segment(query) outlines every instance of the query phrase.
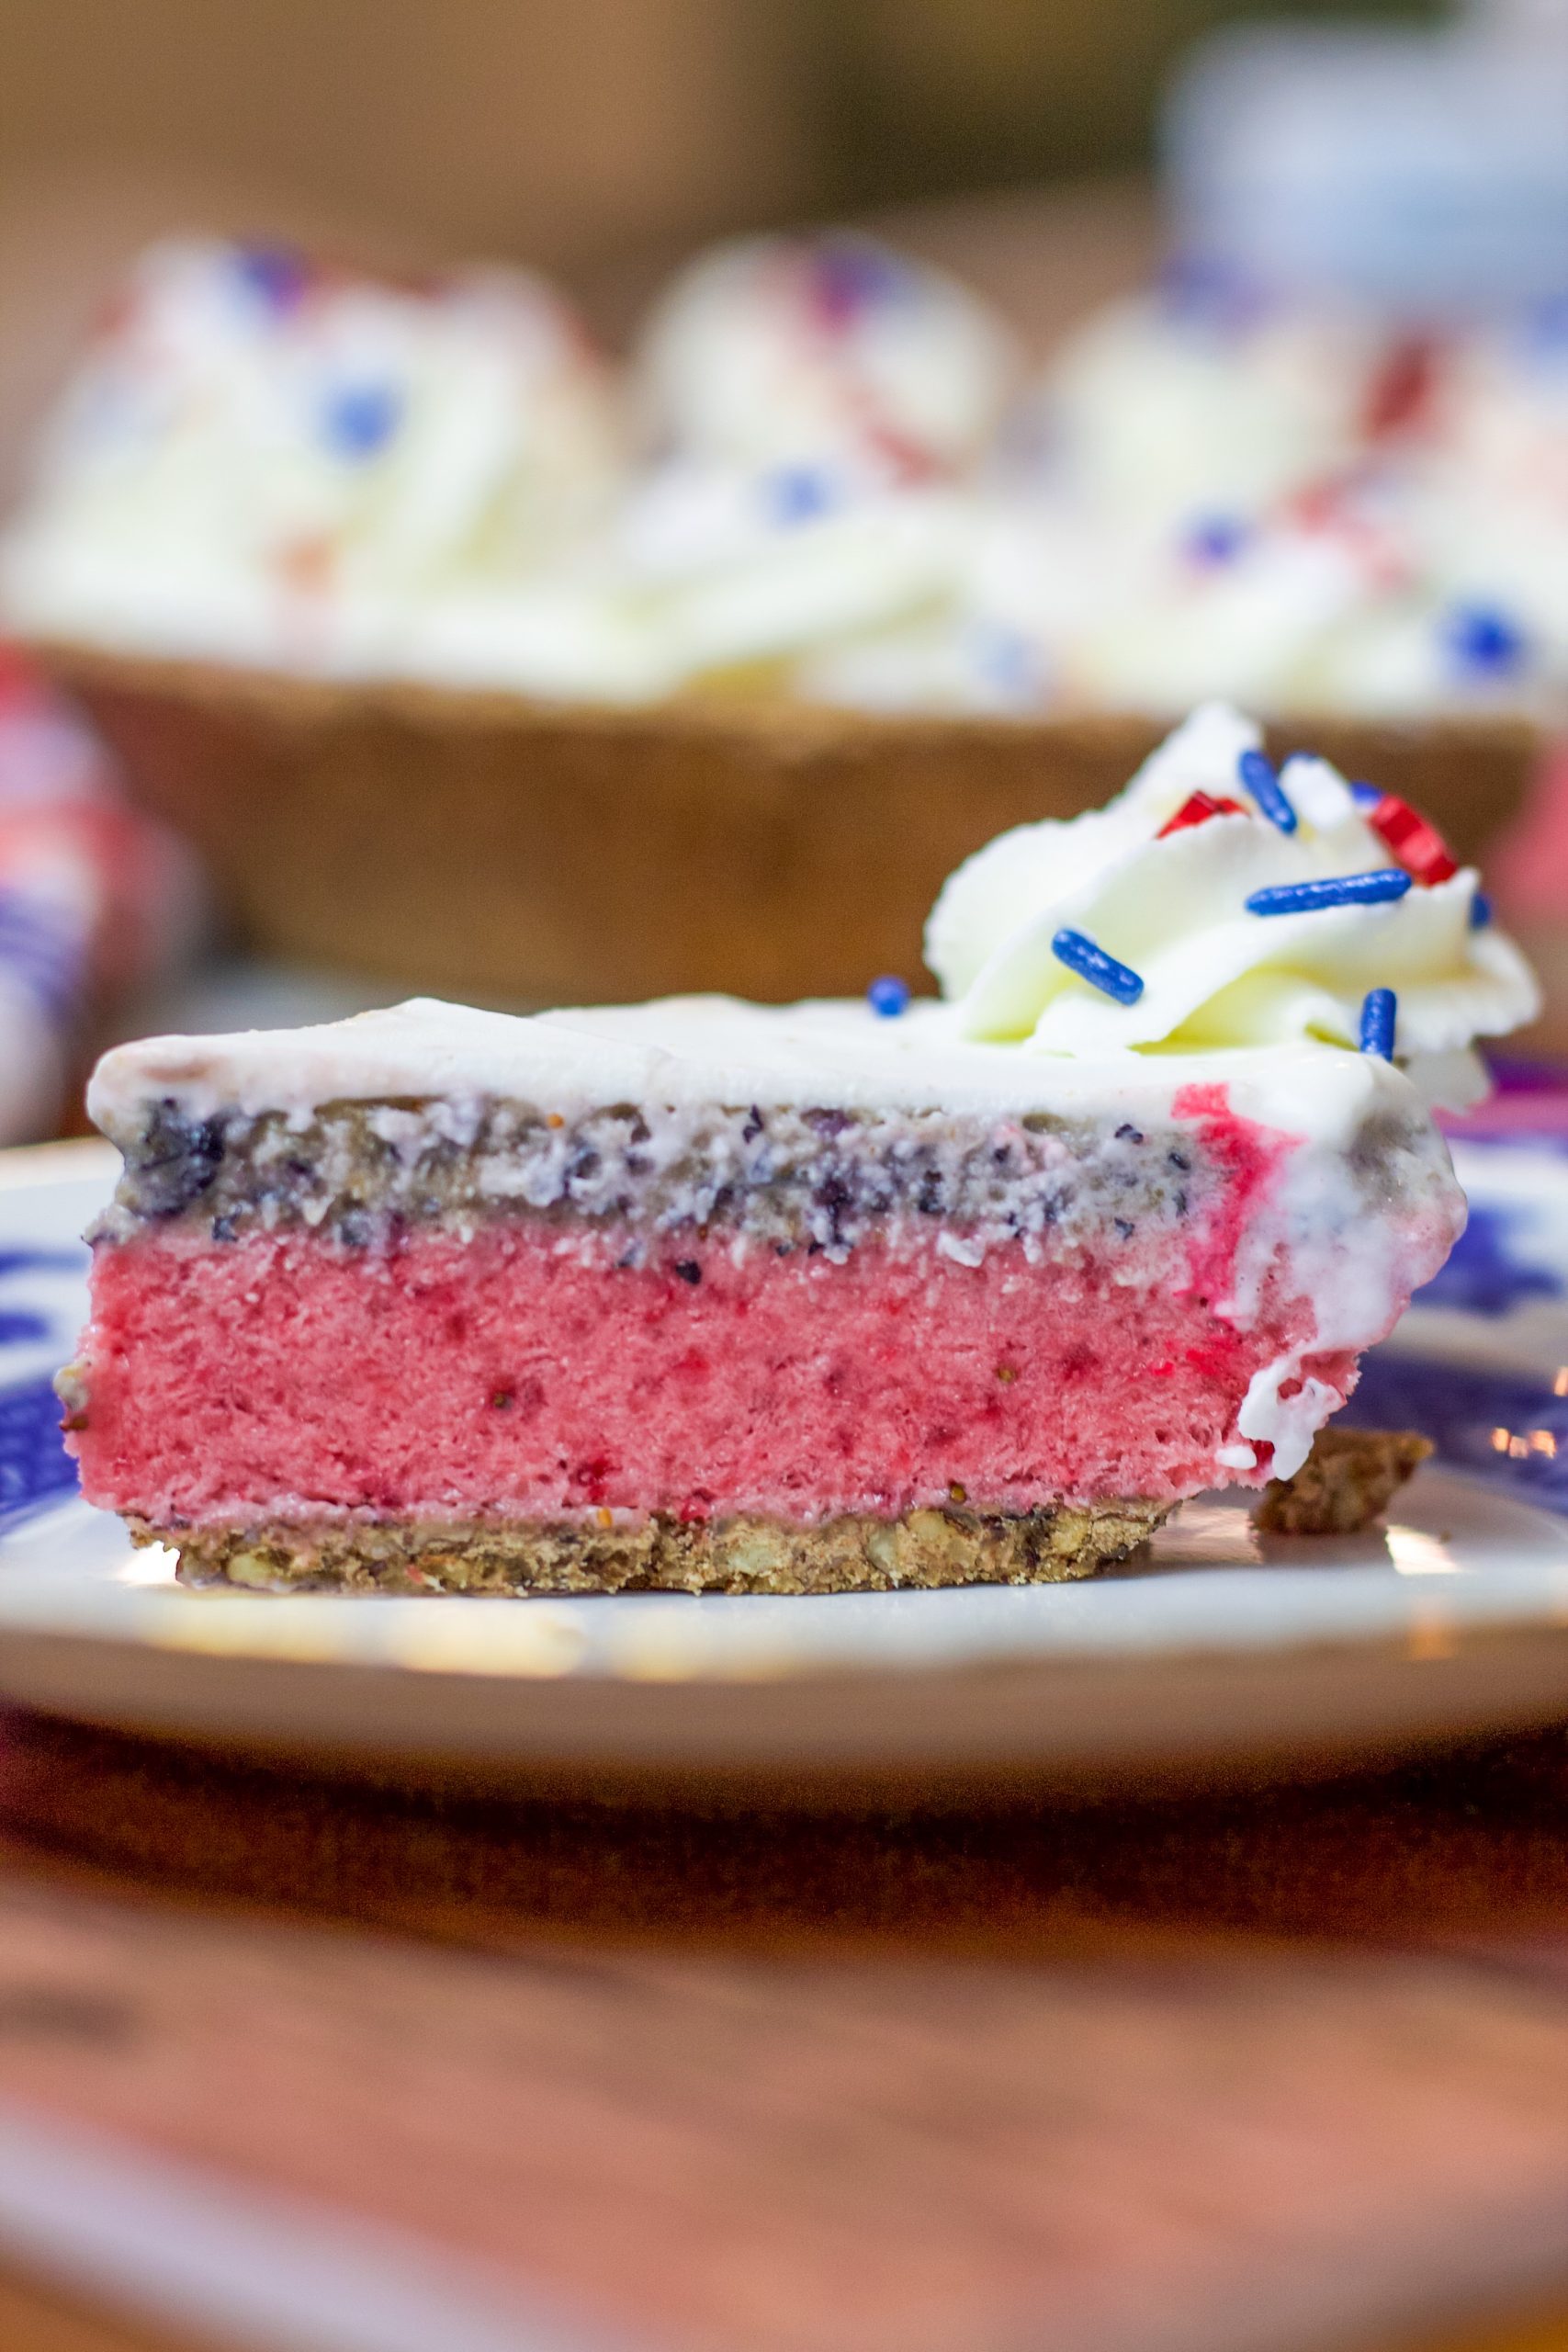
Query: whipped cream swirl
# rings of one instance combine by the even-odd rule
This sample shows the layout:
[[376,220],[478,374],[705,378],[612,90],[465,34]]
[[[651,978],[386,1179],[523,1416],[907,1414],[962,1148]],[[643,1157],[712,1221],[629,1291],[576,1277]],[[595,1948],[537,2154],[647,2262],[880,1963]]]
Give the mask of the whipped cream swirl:
[[983,453],[997,425],[1018,368],[1013,338],[982,301],[942,271],[906,257],[869,236],[841,231],[808,238],[764,237],[722,245],[688,266],[666,291],[642,337],[634,377],[636,403],[654,447],[727,467],[874,462],[894,483],[961,473]]
[[135,265],[49,430],[30,493],[0,553],[6,617],[28,633],[78,637],[141,650],[347,673],[416,671],[424,618],[471,608],[480,628],[498,602],[521,606],[526,631],[538,589],[599,525],[623,479],[625,456],[611,379],[573,317],[541,281],[525,271],[467,271],[412,287],[351,276],[286,251],[176,239],[151,247]]
[[[1368,992],[1391,989],[1398,1000],[1393,1055],[1427,1099],[1459,1108],[1487,1091],[1473,1041],[1517,1028],[1540,1010],[1537,985],[1518,948],[1492,924],[1475,869],[1464,866],[1386,901],[1260,913],[1247,905],[1255,893],[1400,867],[1370,808],[1326,761],[1301,754],[1286,762],[1277,779],[1295,830],[1273,822],[1243,776],[1244,755],[1260,748],[1260,729],[1226,706],[1208,705],[1192,714],[1105,809],[1016,829],[990,843],[949,877],[928,922],[925,951],[964,1035],[1075,1056],[1197,1051],[1312,1040],[1355,1048]],[[1075,933],[1134,974],[1142,986],[1124,1002],[1077,971],[1056,951],[1060,933]],[[1240,807],[1165,831],[1196,793]]]

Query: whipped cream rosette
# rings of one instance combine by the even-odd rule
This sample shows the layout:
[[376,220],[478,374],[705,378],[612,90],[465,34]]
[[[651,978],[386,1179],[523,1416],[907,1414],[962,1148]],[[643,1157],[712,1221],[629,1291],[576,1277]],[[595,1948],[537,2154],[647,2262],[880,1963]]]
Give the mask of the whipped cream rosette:
[[682,677],[784,662],[952,606],[967,560],[976,513],[967,481],[995,432],[1017,370],[1011,338],[983,304],[944,276],[863,237],[840,233],[811,239],[763,238],[722,248],[685,272],[655,311],[634,368],[635,401],[655,460],[619,516],[609,570],[662,639]]
[[1371,711],[1408,709],[1417,679],[1430,708],[1461,698],[1457,662],[1450,662],[1419,574],[1406,506],[1385,479],[1350,471],[1247,519],[1215,516],[1166,540],[1124,574],[1121,594],[1084,616],[1062,660],[1072,690],[1080,699],[1114,707],[1171,709],[1189,698],[1217,698],[1275,711],[1338,706]]
[[[1159,294],[1111,306],[1066,342],[999,444],[976,560],[964,582],[954,633],[975,671],[1012,682],[1011,706],[1022,711],[1052,704],[1168,713],[1212,696],[1280,711],[1334,702],[1341,651],[1378,636],[1404,599],[1416,570],[1403,474],[1393,462],[1367,463],[1369,420],[1387,405],[1380,388],[1387,360],[1369,322],[1337,311],[1306,312],[1267,302],[1226,278],[1176,272]],[[1364,663],[1360,708],[1407,707],[1404,673],[1384,692],[1386,663]]]
[[964,470],[988,444],[1012,384],[1017,360],[1010,336],[982,302],[953,280],[863,235],[836,232],[814,238],[766,238],[723,246],[683,271],[660,304],[643,337],[637,366],[637,404],[651,445],[745,469],[836,458],[856,463],[877,458],[894,480],[916,480]]
[[1458,1107],[1486,1091],[1473,1041],[1519,1027],[1540,1010],[1536,984],[1518,949],[1494,925],[1474,869],[1457,866],[1432,829],[1399,800],[1348,784],[1325,761],[1298,755],[1274,773],[1253,724],[1220,705],[1197,711],[1104,810],[1018,829],[988,845],[951,877],[931,915],[925,951],[966,1037],[1023,1041],[1041,1052],[1077,1055],[1179,1052],[1313,1040],[1385,1053],[1432,1099]]
[[[1268,304],[1226,280],[1175,272],[1160,294],[1112,305],[1068,339],[1004,427],[979,485],[970,537],[952,606],[936,630],[836,650],[812,666],[807,684],[830,700],[891,705],[898,687],[937,707],[1026,712],[1064,706],[1168,713],[1212,695],[1276,710],[1310,707],[1331,695],[1339,651],[1382,623],[1414,570],[1400,481],[1363,464],[1367,418],[1377,406],[1382,345],[1365,321]],[[1380,707],[1381,673],[1366,664],[1365,707]],[[1403,709],[1402,677],[1385,699]]]
[[1441,598],[1448,619],[1448,650],[1463,661],[1473,684],[1504,693],[1533,690],[1558,709],[1568,683],[1568,315],[1557,305],[1552,311],[1458,345],[1448,356],[1433,434],[1419,458],[1410,487],[1412,524],[1423,572]]
[[960,488],[942,481],[896,487],[874,468],[844,461],[796,472],[721,470],[689,459],[669,459],[628,503],[616,531],[610,572],[627,611],[639,616],[649,641],[662,647],[675,683],[752,663],[779,664],[931,609],[948,610],[966,560],[975,524],[972,503]]
[[1351,310],[1269,300],[1224,269],[1179,267],[1148,297],[1111,306],[1067,339],[1021,401],[1014,341],[987,306],[943,274],[855,232],[745,240],[698,258],[659,302],[623,381],[615,384],[562,303],[525,272],[460,272],[415,286],[354,276],[283,251],[188,239],[153,246],[133,269],[52,423],[32,492],[0,547],[0,609],[34,641],[346,680],[410,679],[547,700],[635,707],[694,692],[923,716],[1129,711],[1162,719],[1210,695],[1282,714],[1319,709],[1363,718],[1558,718],[1568,688],[1568,339],[1557,316],[1481,334],[1402,335]]
[[519,272],[474,272],[414,288],[311,266],[291,254],[184,241],[153,247],[137,263],[54,422],[31,497],[5,550],[6,601],[14,621],[37,634],[85,634],[130,648],[328,669],[392,668],[412,612],[445,594],[497,594],[528,580],[599,520],[620,464],[613,407],[604,373],[570,315],[540,281]]
[[[1568,528],[1556,447],[1568,374],[1537,335],[1393,339],[1370,318],[1326,307],[1271,304],[1224,277],[1180,275],[1161,295],[1111,307],[1065,344],[999,443],[993,483],[942,650],[926,655],[923,670],[949,707],[1105,707],[1165,714],[1211,695],[1278,711],[1332,710],[1374,718],[1468,713],[1548,714],[1568,674]],[[856,650],[826,672],[829,692],[854,701],[879,672]]]
[[1251,514],[1311,479],[1335,469],[1358,447],[1380,343],[1365,322],[1332,311],[1306,311],[1263,302],[1244,288],[1201,273],[1173,271],[1161,292],[1109,305],[1066,341],[1036,387],[1011,439],[1020,482],[1115,516],[1122,528],[1160,536],[1219,514]]

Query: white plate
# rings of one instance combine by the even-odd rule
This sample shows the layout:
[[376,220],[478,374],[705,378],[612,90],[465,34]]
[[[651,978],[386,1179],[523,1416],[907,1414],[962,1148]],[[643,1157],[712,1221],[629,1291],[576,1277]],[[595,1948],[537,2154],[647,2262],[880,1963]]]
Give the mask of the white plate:
[[[43,1383],[75,1335],[85,1258],[71,1243],[113,1179],[114,1155],[88,1144],[6,1156],[0,1181],[0,1694],[103,1724],[317,1754],[363,1768],[560,1776],[772,1775],[831,1794],[893,1777],[933,1787],[953,1776],[1189,1778],[1262,1763],[1315,1767],[1465,1734],[1568,1720],[1568,1520],[1446,1466],[1418,1476],[1386,1531],[1348,1540],[1259,1539],[1235,1500],[1190,1504],[1140,1562],[1086,1584],[797,1600],[637,1595],[578,1600],[282,1598],[182,1592],[165,1555],[132,1552],[118,1525],[66,1492]],[[1505,1481],[1555,1476],[1555,1458],[1526,1430],[1474,1433],[1493,1409],[1486,1372],[1455,1364],[1453,1310],[1444,1310],[1442,1366],[1404,1351],[1389,1362],[1395,1381],[1432,1373],[1471,1401],[1459,1438]],[[1529,1370],[1507,1374],[1518,1395],[1533,1395]]]

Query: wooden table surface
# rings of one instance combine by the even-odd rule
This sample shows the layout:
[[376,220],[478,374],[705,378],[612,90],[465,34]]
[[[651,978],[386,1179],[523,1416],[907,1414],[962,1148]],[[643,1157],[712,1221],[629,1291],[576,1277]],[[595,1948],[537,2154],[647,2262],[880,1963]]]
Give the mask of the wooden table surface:
[[[759,2352],[1527,2352],[1568,2343],[1568,1742],[1553,1736],[1325,1787],[1031,1809],[824,1817],[378,1793],[15,1717],[0,1748],[0,2103],[203,2171],[248,2195],[284,2196],[457,2258],[565,2327],[558,2341]],[[25,2266],[0,2277],[0,2341],[9,2352],[160,2352],[190,2339],[32,2282]]]

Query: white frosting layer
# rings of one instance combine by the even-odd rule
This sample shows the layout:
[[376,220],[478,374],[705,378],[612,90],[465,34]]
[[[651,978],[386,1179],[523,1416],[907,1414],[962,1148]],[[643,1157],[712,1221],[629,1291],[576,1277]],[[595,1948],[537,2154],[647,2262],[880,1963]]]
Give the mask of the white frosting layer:
[[[1431,888],[1417,882],[1395,902],[1265,916],[1247,910],[1248,896],[1266,888],[1394,868],[1397,861],[1335,769],[1320,759],[1290,760],[1279,781],[1299,820],[1288,833],[1262,814],[1241,776],[1240,758],[1261,742],[1257,726],[1218,704],[1194,713],[1107,808],[1066,822],[1049,820],[1001,835],[949,877],[927,925],[927,959],[954,1002],[959,1030],[969,1037],[1021,1040],[1039,1052],[1078,1056],[1310,1041],[1354,1046],[1366,992],[1389,987],[1399,1000],[1395,1051],[1439,1101],[1475,1100],[1485,1079],[1460,1061],[1477,1037],[1503,1035],[1535,1016],[1540,994],[1523,956],[1495,925],[1472,926],[1478,875],[1467,867]],[[1136,1001],[1121,1003],[1077,975],[1053,949],[1063,927],[1082,934],[1142,978]],[[1217,816],[1159,838],[1162,829],[1195,791],[1241,803],[1247,814]]]
[[1380,1107],[1418,1116],[1420,1108],[1404,1077],[1387,1063],[1320,1046],[1097,1060],[1038,1056],[964,1037],[948,1008],[922,1001],[898,1019],[880,1019],[859,1002],[818,1002],[777,1009],[708,996],[517,1017],[424,1000],[316,1027],[208,1038],[161,1037],[118,1046],[99,1061],[87,1095],[91,1117],[111,1136],[130,1133],[148,1102],[169,1099],[193,1119],[231,1107],[251,1114],[273,1108],[305,1121],[319,1105],[337,1101],[494,1096],[531,1102],[568,1116],[621,1102],[964,1111],[998,1116],[1041,1112],[1115,1121],[1158,1116],[1181,1087],[1224,1081],[1239,1114],[1341,1148]]

